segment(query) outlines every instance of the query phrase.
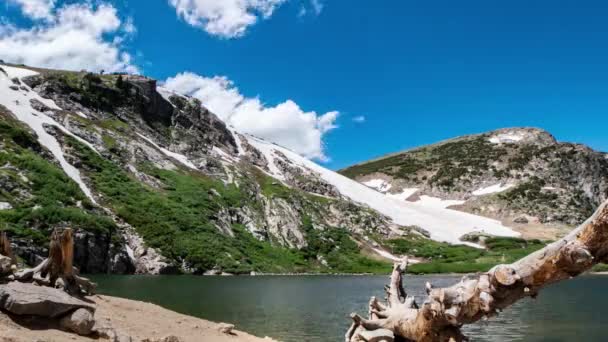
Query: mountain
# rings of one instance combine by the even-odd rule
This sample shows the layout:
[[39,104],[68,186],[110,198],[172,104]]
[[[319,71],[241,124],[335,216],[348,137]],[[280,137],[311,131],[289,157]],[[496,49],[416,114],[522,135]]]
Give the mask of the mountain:
[[528,236],[547,238],[555,238],[563,232],[582,222],[591,215],[595,208],[608,197],[608,155],[580,144],[559,142],[548,132],[534,128],[508,128],[485,133],[460,137],[394,154],[354,165],[338,172],[389,195],[406,200],[415,200],[423,195],[458,201],[452,208],[497,219]]
[[10,233],[16,253],[24,263],[35,264],[45,255],[50,232],[55,228],[70,227],[75,229],[75,262],[83,273],[157,273],[342,272],[367,272],[387,269],[386,261],[396,258],[391,251],[415,254],[421,248],[407,249],[390,247],[414,244],[447,247],[429,240],[471,244],[460,238],[481,231],[491,235],[516,237],[520,234],[495,220],[448,208],[461,202],[440,199],[432,192],[422,195],[415,201],[406,201],[378,191],[323,167],[287,149],[259,138],[237,132],[208,110],[196,99],[174,93],[157,85],[155,80],[142,76],[62,71],[3,64],[0,69],[0,229]]

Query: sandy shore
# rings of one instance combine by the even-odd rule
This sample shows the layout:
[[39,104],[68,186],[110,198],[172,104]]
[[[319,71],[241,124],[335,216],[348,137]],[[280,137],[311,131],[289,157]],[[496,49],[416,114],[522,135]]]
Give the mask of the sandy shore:
[[[233,335],[224,334],[218,331],[219,324],[174,312],[153,304],[114,297],[96,295],[88,299],[97,303],[97,310],[95,316],[98,323],[109,325],[125,335],[131,336],[133,342],[139,342],[146,339],[154,341],[170,336],[177,336],[181,342],[251,342],[274,341],[269,338],[260,338],[235,330]],[[61,331],[57,327],[41,326],[35,323],[26,321],[16,322],[10,317],[0,312],[0,342],[31,342],[38,341],[43,342],[104,341],[109,340],[84,337]]]

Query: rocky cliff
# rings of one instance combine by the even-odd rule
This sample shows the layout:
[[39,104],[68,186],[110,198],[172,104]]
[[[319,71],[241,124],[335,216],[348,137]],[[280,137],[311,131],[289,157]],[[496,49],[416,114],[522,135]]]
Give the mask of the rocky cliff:
[[17,254],[24,263],[34,264],[47,253],[45,246],[50,230],[67,225],[76,229],[76,263],[82,272],[149,273],[186,272],[190,273],[338,271],[361,256],[356,242],[368,235],[389,237],[400,229],[388,217],[341,195],[334,186],[278,152],[276,160],[269,160],[258,146],[272,144],[236,132],[206,109],[198,100],[172,93],[157,86],[156,81],[140,76],[91,74],[1,65],[0,74],[0,183],[0,229],[9,231]]

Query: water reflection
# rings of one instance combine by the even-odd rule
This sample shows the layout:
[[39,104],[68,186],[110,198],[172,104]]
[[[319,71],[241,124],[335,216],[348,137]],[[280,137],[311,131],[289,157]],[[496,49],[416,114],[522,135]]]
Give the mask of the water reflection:
[[[219,277],[161,276],[157,277],[137,276],[104,276],[95,278],[102,293],[152,302],[179,312],[211,320],[235,323],[239,329],[261,336],[269,336],[285,341],[341,341],[349,323],[347,314],[354,311],[365,313],[368,300],[371,294],[383,298],[383,286],[388,278],[384,276],[346,276],[342,277],[320,276],[294,277]],[[519,302],[496,317],[488,321],[465,327],[465,333],[475,341],[570,341],[576,339],[587,341],[604,341],[608,319],[603,313],[608,304],[608,296],[603,294],[608,285],[608,276],[588,276],[552,286],[543,291],[536,300],[529,299]],[[424,297],[424,284],[427,280],[439,287],[453,284],[460,277],[448,276],[407,276],[406,290],[420,299]]]

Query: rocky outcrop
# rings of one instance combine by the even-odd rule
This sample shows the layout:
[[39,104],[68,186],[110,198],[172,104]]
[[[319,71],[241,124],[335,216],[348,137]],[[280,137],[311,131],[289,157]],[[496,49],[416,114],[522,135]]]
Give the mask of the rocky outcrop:
[[339,198],[340,194],[337,188],[323,180],[320,176],[307,169],[295,165],[282,153],[278,151],[275,151],[276,158],[275,158],[274,163],[286,178],[286,182],[290,185],[298,189],[308,192],[325,196]]
[[42,317],[56,318],[79,309],[85,309],[94,312],[96,306],[71,296],[62,290],[25,283],[12,282],[5,285],[0,285],[0,308],[13,314],[20,315],[30,315]]
[[269,234],[277,238],[283,244],[291,248],[301,248],[307,245],[307,242],[303,233],[300,229],[301,223],[300,215],[297,210],[292,204],[281,198],[273,198],[271,199],[264,199],[264,213],[267,224],[267,229]]

